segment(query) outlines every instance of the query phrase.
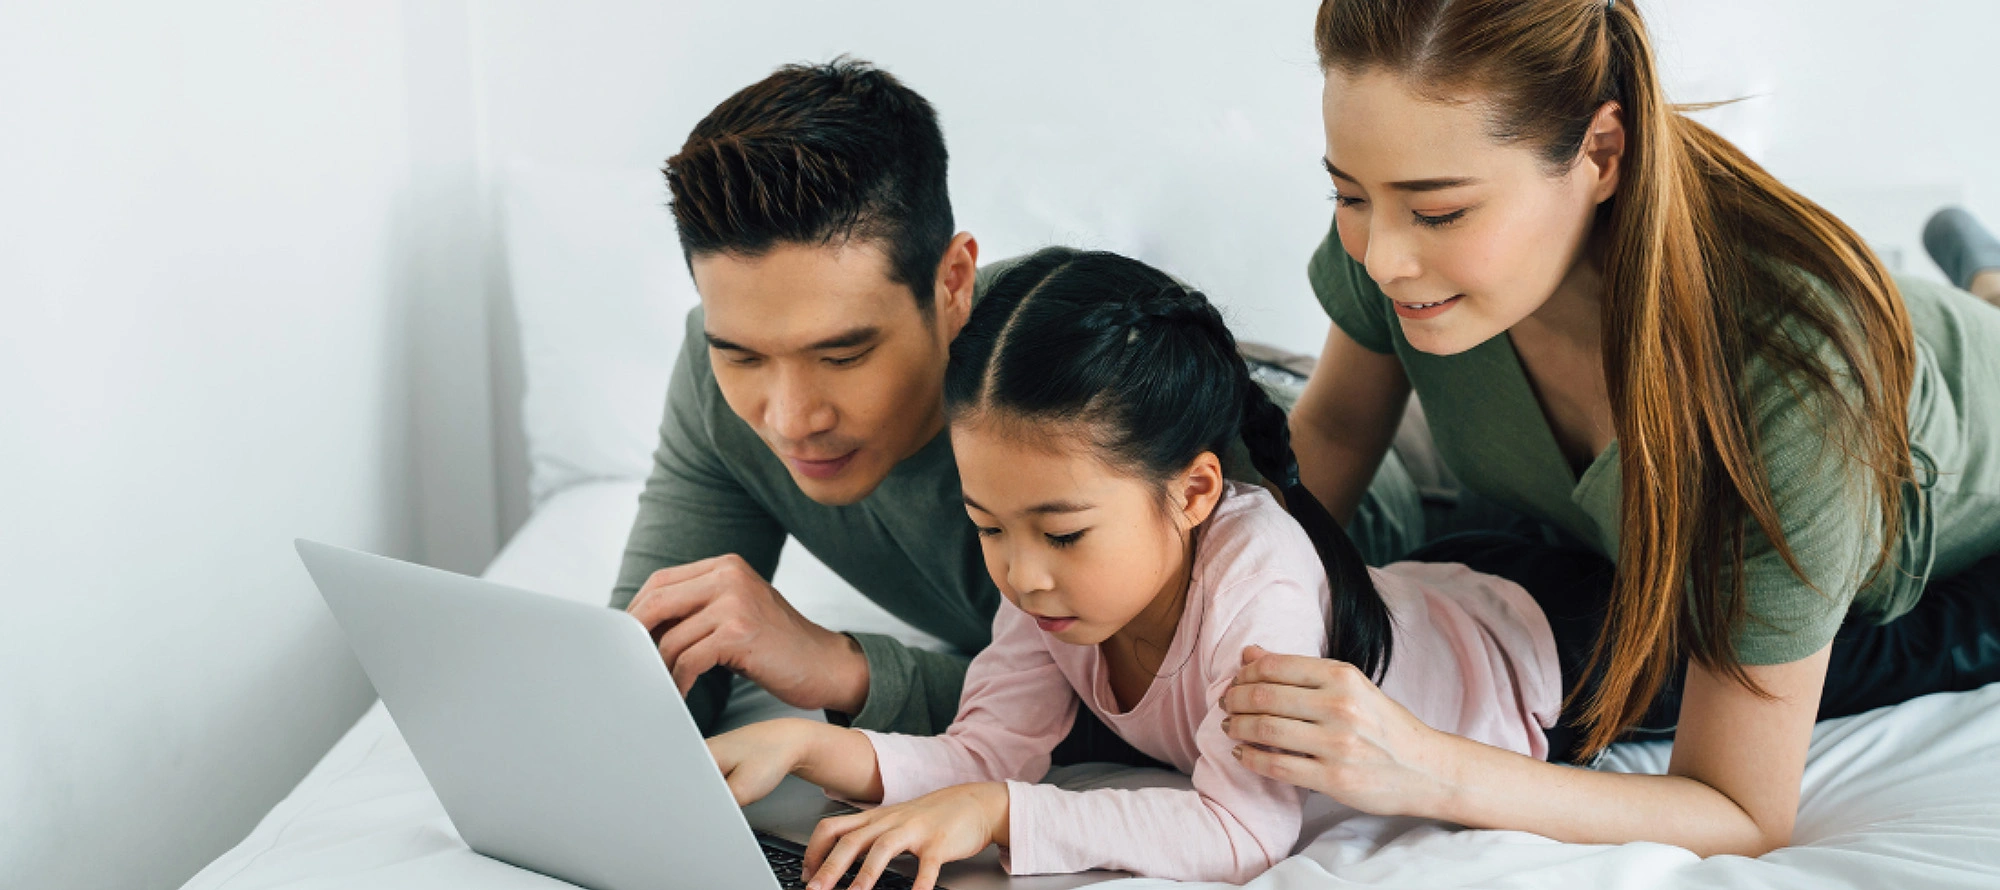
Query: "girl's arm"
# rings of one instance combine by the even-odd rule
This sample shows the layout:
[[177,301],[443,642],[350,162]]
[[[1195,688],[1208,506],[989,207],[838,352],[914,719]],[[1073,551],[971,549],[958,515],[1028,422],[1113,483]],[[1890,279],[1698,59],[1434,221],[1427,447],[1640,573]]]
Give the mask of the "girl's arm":
[[[824,821],[808,849],[807,860],[827,880],[862,861],[862,876],[877,874],[890,857],[909,850],[925,864],[972,854],[991,840],[1008,848],[1004,865],[1015,875],[1071,873],[1103,867],[1170,879],[1247,881],[1284,858],[1297,840],[1302,820],[1302,791],[1290,784],[1261,777],[1237,763],[1222,724],[1225,714],[1217,701],[1237,676],[1234,654],[1253,642],[1287,653],[1323,652],[1326,622],[1317,591],[1319,569],[1309,550],[1295,573],[1259,573],[1225,587],[1231,602],[1215,606],[1200,630],[1196,660],[1155,681],[1173,686],[1147,693],[1174,697],[1199,718],[1193,732],[1192,789],[1164,787],[1075,791],[1021,781],[1023,776],[951,787],[904,804]],[[892,780],[898,771],[884,755],[883,774]]]
[[964,783],[1039,779],[1050,767],[1050,754],[1072,727],[1080,703],[1031,618],[1004,599],[994,614],[992,642],[969,664],[957,717],[941,736],[923,736],[862,732],[879,762],[882,785],[878,800],[889,805],[910,800],[942,788]]
[[1297,840],[1302,820],[1303,794],[1295,786],[1257,776],[1233,758],[1230,741],[1220,728],[1220,709],[1205,719],[1196,739],[1200,754],[1192,774],[1192,789],[1165,788],[1067,790],[1051,785],[1008,783],[1011,841],[1006,865],[1012,875],[1072,873],[1098,868],[1128,871],[1136,875],[1186,881],[1247,882],[1283,859]]
[[1830,646],[1798,662],[1745,668],[1751,678],[1773,696],[1769,700],[1697,665],[1689,666],[1670,769],[1662,776],[1607,773],[1551,764],[1427,728],[1348,665],[1325,660],[1266,655],[1249,662],[1225,699],[1232,738],[1301,753],[1285,754],[1241,746],[1242,763],[1262,775],[1304,786],[1369,813],[1420,815],[1470,826],[1529,831],[1568,843],[1659,842],[1683,847],[1702,855],[1730,854],[1758,856],[1791,842],[1804,766],[1828,662]]
[[1324,651],[1327,618],[1319,601],[1320,569],[1308,549],[1293,571],[1260,572],[1221,588],[1201,632],[1197,661],[1155,682],[1176,684],[1174,692],[1200,716],[1192,734],[1196,756],[1190,772],[1192,788],[1096,789],[1077,792],[1046,785],[1009,783],[1011,830],[1009,869],[1016,874],[1064,873],[1103,867],[1169,879],[1246,882],[1283,859],[1297,841],[1302,821],[1303,793],[1291,784],[1259,776],[1239,763],[1222,722],[1228,716],[1218,701],[1237,676],[1237,654],[1253,642],[1279,652],[1314,654]]
[[883,791],[876,753],[863,732],[799,718],[783,718],[753,724],[708,739],[708,746],[738,805],[747,805],[771,793],[787,773],[797,775],[844,799],[867,802],[880,801]]

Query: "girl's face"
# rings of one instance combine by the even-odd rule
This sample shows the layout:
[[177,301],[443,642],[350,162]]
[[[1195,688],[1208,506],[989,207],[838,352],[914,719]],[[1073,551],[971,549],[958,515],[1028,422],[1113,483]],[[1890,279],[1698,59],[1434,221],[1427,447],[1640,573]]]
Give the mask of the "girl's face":
[[1158,485],[1117,472],[1094,457],[1089,446],[1073,436],[1021,437],[1022,423],[972,420],[952,424],[950,432],[967,512],[979,531],[987,568],[1005,599],[1033,617],[1041,629],[1067,644],[1099,645],[1139,618],[1143,627],[1171,629],[1177,622],[1190,567],[1193,530],[1213,511],[1223,484],[1218,460],[1207,452],[1168,483],[1165,504]]
[[1593,122],[1579,161],[1554,176],[1529,145],[1499,143],[1489,136],[1485,106],[1475,101],[1445,103],[1418,96],[1395,74],[1377,70],[1352,75],[1330,68],[1323,86],[1326,162],[1335,190],[1337,228],[1344,251],[1361,263],[1393,304],[1410,345],[1429,354],[1450,355],[1472,348],[1537,312],[1566,283],[1573,288],[1596,205],[1615,194],[1623,136],[1616,106],[1608,103]]

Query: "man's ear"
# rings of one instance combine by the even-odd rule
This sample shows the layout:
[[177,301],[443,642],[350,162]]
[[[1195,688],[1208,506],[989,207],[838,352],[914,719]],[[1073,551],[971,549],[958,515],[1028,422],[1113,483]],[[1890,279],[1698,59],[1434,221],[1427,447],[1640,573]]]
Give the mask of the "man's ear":
[[934,295],[937,320],[946,335],[947,342],[954,339],[967,322],[972,306],[977,274],[978,244],[970,232],[959,232],[949,244],[939,264],[934,287]]
[[1599,109],[1592,120],[1584,142],[1583,153],[1595,166],[1597,173],[1593,187],[1594,203],[1601,203],[1615,195],[1623,172],[1623,158],[1627,143],[1627,132],[1623,122],[1621,106],[1615,102],[1606,102]]
[[1213,452],[1204,451],[1169,483],[1175,504],[1188,528],[1198,526],[1212,514],[1222,496],[1226,483],[1219,459]]

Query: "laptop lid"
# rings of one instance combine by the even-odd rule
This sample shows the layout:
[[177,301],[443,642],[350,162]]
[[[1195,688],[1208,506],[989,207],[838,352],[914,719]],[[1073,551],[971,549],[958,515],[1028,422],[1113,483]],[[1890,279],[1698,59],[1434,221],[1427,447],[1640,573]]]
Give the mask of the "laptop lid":
[[581,604],[374,555],[298,539],[297,551],[459,833],[473,850],[498,860],[597,890],[652,890],[667,887],[779,888],[645,629],[623,612]]

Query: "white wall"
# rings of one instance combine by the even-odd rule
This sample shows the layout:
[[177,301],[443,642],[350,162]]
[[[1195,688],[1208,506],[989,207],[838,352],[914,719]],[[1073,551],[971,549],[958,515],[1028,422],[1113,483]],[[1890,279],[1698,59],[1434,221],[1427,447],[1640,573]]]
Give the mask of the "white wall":
[[172,888],[244,834],[364,708],[372,696],[292,552],[291,538],[303,535],[402,555],[413,553],[410,316],[403,255],[411,150],[405,103],[402,6],[395,0],[355,0],[323,6],[209,0],[173,3],[8,3],[0,6],[0,453],[0,821],[0,886],[11,888]]
[[1930,0],[1889,4],[1868,0],[1658,0],[1641,7],[1653,21],[1674,99],[1691,102],[1746,97],[1744,102],[1705,115],[1776,174],[1839,214],[1883,251],[1885,261],[1907,273],[1942,279],[1919,245],[1923,220],[1942,202],[1963,203],[1993,226],[2000,226],[2000,101],[1992,45],[2000,30],[2000,4],[1989,0]]

